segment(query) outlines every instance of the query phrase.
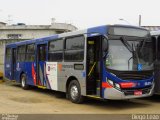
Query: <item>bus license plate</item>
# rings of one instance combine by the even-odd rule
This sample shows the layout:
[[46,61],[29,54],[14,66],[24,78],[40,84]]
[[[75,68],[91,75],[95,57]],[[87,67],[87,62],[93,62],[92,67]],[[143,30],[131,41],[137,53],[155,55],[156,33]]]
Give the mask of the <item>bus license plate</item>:
[[139,96],[143,95],[142,94],[142,91],[140,90],[136,91],[134,91],[134,95]]

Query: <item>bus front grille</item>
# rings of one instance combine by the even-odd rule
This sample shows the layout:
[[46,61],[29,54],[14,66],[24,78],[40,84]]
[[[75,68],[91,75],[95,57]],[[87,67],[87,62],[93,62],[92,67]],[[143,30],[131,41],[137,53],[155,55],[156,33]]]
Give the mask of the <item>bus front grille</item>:
[[136,72],[138,73],[121,73],[116,76],[124,80],[141,80],[148,79],[153,75],[149,73],[145,73],[139,72],[140,73]]
[[142,91],[142,94],[149,94],[151,89],[151,86],[145,88],[141,89],[143,88],[135,89],[122,89],[122,93],[123,91],[126,96],[130,95],[134,95],[134,92],[139,90]]
[[153,70],[138,71],[119,71],[108,69],[107,70],[107,71],[114,74],[115,75],[117,75],[115,76],[123,80],[142,80],[151,78],[153,75]]

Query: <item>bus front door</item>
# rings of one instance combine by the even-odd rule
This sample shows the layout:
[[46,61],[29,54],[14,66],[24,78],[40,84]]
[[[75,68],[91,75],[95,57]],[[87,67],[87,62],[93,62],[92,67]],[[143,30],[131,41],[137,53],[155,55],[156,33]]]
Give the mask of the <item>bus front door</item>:
[[15,80],[16,78],[16,48],[12,48],[12,60],[11,73],[12,80]]
[[155,41],[153,38],[153,49],[155,50],[152,52],[157,54],[155,55],[156,61],[154,63],[154,69],[155,83],[155,90],[154,88],[155,93],[158,93],[159,95],[160,91],[160,35],[159,37],[157,36]]
[[100,97],[101,95],[100,93],[101,89],[101,87],[100,89],[102,75],[101,74],[101,68],[102,68],[100,63],[102,54],[101,54],[102,52],[101,47],[102,49],[101,44],[102,36],[96,36],[92,37],[89,37],[87,40],[87,94],[90,95],[95,95]]
[[47,55],[46,57],[47,45],[45,44],[39,44],[41,45],[37,45],[37,56],[36,67],[37,65],[36,69],[37,77],[36,75],[37,80],[36,78],[36,83],[38,87],[46,87],[45,72],[45,62],[47,58],[46,59]]

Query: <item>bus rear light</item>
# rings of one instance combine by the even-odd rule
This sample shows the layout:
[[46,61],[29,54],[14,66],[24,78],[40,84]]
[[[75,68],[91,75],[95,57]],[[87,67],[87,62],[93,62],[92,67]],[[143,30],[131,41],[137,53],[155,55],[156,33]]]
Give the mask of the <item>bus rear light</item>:
[[120,83],[121,88],[131,88],[136,86],[136,83],[130,82],[123,82],[125,83]]

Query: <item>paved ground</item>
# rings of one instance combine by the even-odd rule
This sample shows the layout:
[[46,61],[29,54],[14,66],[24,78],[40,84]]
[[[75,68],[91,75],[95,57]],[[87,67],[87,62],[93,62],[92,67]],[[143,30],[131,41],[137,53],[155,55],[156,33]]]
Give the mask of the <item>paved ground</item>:
[[4,70],[4,65],[0,64],[0,72],[3,72]]
[[10,82],[5,82],[7,83],[1,83],[0,86],[0,113],[21,114],[25,113],[26,114],[32,113],[32,114],[36,113],[51,114],[60,114],[64,113],[67,114],[98,114],[140,114],[144,113],[146,114],[150,113],[155,114],[160,114],[160,96],[155,96],[147,98],[139,99],[135,99],[128,101],[100,101],[91,99],[87,99],[86,103],[80,104],[74,104],[64,98],[57,98],[54,96],[54,92],[49,90],[44,90],[36,88],[32,88],[29,90],[22,90],[20,86]]

